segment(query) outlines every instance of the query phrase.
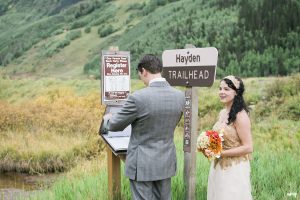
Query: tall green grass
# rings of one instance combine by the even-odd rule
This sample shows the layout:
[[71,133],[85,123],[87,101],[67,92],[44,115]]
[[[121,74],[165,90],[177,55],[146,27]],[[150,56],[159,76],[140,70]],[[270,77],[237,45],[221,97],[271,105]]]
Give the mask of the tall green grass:
[[[299,174],[300,157],[295,153],[289,153],[282,151],[278,152],[266,151],[265,149],[259,150],[259,147],[256,147],[251,164],[251,174],[252,192],[253,198],[257,200],[282,199],[296,199],[296,198],[288,196],[288,193],[299,192],[300,186],[300,172]],[[99,171],[95,174],[86,173],[74,179],[63,178],[52,186],[54,187],[32,198],[33,199],[64,199],[68,200],[79,199],[96,199],[103,200],[108,199],[107,176],[107,172],[105,166],[105,161],[103,161],[104,167],[99,169]],[[178,165],[176,176],[172,178],[172,198],[176,200],[183,199],[185,198],[183,177],[183,166],[184,154],[182,150],[182,145],[183,143],[181,134],[182,130],[179,127],[176,132],[175,142],[176,142]],[[196,200],[206,200],[207,181],[210,164],[208,160],[201,154],[197,154],[196,181]],[[122,171],[121,187],[122,193],[122,199],[127,200],[131,200],[131,194],[128,180],[124,175],[123,169]],[[125,167],[122,163],[122,169]],[[266,147],[269,145],[266,142]]]

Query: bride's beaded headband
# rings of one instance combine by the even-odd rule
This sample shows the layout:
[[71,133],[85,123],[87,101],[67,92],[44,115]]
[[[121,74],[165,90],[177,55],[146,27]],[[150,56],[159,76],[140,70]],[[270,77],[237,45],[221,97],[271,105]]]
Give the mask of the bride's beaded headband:
[[230,75],[225,77],[222,79],[227,79],[231,81],[234,85],[236,88],[237,89],[239,89],[240,85],[240,84],[239,80],[234,77],[236,76]]

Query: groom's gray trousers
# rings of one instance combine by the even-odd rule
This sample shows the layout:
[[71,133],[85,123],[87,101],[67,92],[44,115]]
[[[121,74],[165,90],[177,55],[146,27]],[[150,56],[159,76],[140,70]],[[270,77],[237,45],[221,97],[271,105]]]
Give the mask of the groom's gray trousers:
[[167,178],[167,179],[155,181],[139,181],[131,180],[130,178],[130,185],[132,193],[132,199],[135,200],[171,200],[171,178]]

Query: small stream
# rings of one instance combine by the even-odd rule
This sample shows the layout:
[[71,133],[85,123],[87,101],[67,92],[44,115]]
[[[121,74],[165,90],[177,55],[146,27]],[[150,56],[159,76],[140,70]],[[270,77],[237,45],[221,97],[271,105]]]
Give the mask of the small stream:
[[21,197],[28,197],[38,191],[40,191],[50,186],[61,174],[54,174],[36,175],[32,175],[17,173],[7,173],[1,174],[0,172],[0,200],[13,200],[17,199]]

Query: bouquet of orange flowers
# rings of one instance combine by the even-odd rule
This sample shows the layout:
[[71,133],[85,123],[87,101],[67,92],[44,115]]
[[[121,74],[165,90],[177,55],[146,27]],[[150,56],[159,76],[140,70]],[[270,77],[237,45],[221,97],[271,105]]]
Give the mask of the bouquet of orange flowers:
[[197,139],[197,150],[203,153],[206,151],[204,150],[210,150],[211,152],[210,156],[208,158],[210,159],[219,158],[221,154],[222,149],[222,145],[223,137],[222,130],[220,134],[216,131],[212,130],[207,130],[207,131],[200,133],[200,134]]

